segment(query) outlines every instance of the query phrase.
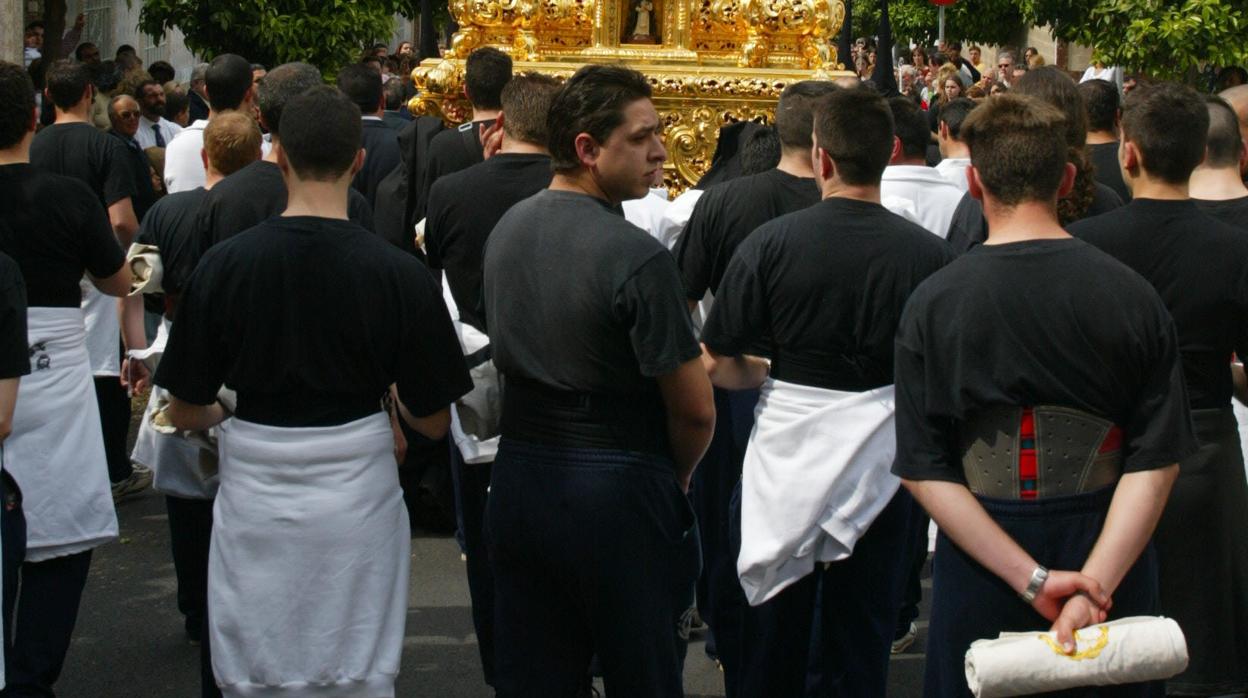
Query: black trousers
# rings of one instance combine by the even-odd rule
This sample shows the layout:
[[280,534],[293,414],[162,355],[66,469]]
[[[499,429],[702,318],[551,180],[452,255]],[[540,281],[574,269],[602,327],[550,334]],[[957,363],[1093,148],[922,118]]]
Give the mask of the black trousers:
[[19,572],[25,556],[26,540],[26,525],[21,503],[21,493],[16,483],[7,472],[0,471],[0,546],[3,550],[2,560],[3,608],[3,646],[6,658],[11,655],[12,647],[15,609],[19,584]]
[[177,605],[184,618],[185,629],[188,637],[198,640],[206,619],[207,597],[208,557],[212,526],[213,501],[172,496],[166,496],[166,502],[172,555],[177,581]]
[[127,439],[131,416],[131,401],[117,376],[94,376],[94,385],[100,417],[110,482],[115,484],[129,477],[133,470],[127,448]]
[[466,464],[453,440],[449,439],[451,466],[457,477],[456,504],[461,524],[474,628],[477,636],[485,683],[494,686],[494,577],[490,566],[484,531],[485,513],[493,463]]
[[0,695],[6,698],[54,697],[53,687],[61,672],[71,639],[90,566],[92,551],[88,551],[39,562],[23,562],[20,568],[13,647],[6,654],[6,674],[7,686]]

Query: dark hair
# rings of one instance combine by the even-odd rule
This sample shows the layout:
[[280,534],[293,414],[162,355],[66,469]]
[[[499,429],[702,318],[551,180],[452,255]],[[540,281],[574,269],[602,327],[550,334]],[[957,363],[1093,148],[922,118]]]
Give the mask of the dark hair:
[[1210,121],[1206,149],[1206,165],[1215,168],[1237,167],[1244,143],[1239,127],[1238,117],[1232,106],[1220,96],[1207,96],[1206,100]]
[[79,44],[75,49],[74,54],[75,59],[82,63],[82,54],[87,47],[96,47],[95,43],[87,41]]
[[950,101],[941,107],[938,117],[939,123],[945,123],[948,127],[950,136],[955,140],[961,140],[961,128],[966,118],[977,105],[972,99],[962,97]]
[[1132,141],[1140,150],[1143,158],[1142,166],[1146,171],[1168,183],[1186,183],[1195,167],[1203,160],[1209,129],[1209,112],[1200,95],[1192,88],[1175,83],[1164,82],[1135,88],[1124,101],[1122,121],[1123,139]]
[[1244,67],[1236,66],[1228,66],[1219,71],[1216,78],[1215,83],[1218,88],[1222,88],[1239,85],[1248,84],[1248,71]]
[[123,74],[142,68],[142,60],[133,52],[127,52],[116,55],[116,63]]
[[359,108],[362,113],[373,114],[381,103],[383,88],[376,71],[361,63],[343,66],[337,75],[337,87]]
[[548,119],[555,96],[560,91],[560,85],[554,78],[534,72],[528,72],[514,77],[502,90],[501,101],[504,117],[504,132],[508,137],[531,144],[544,145],[549,141]]
[[1012,89],[1015,94],[1030,95],[1039,99],[1058,109],[1064,116],[1064,133],[1067,143],[1067,160],[1076,166],[1077,172],[1075,183],[1070,194],[1058,202],[1059,221],[1064,225],[1083,218],[1092,204],[1096,187],[1095,172],[1086,154],[1087,114],[1083,99],[1075,83],[1069,75],[1054,66],[1043,66],[1027,73],[1015,82]]
[[189,108],[189,97],[187,93],[180,89],[166,91],[165,116],[171,119]]
[[592,64],[584,66],[568,79],[551,104],[547,124],[552,167],[557,173],[578,170],[582,165],[577,155],[575,141],[579,134],[586,133],[600,143],[604,143],[610,135],[623,121],[623,110],[636,100],[649,98],[652,93],[650,85],[641,73],[620,65],[601,65]]
[[258,70],[267,72],[266,66],[260,63],[251,63],[248,68],[252,71],[256,71]]
[[99,92],[106,93],[112,92],[117,86],[121,79],[121,73],[115,61],[110,59],[99,62],[99,64],[91,67],[90,72],[93,82]]
[[362,130],[361,111],[349,98],[337,89],[319,84],[291,97],[288,102],[289,110],[280,121],[279,132],[281,147],[292,169],[300,178],[324,181],[336,180],[349,170],[361,146]]
[[400,110],[403,105],[404,99],[406,95],[406,89],[401,78],[393,77],[383,85],[383,90],[385,97],[385,109],[392,111]]
[[257,88],[257,101],[264,124],[270,133],[280,134],[280,123],[284,108],[289,101],[312,88],[323,84],[319,70],[310,64],[299,62],[282,64],[268,72]]
[[1065,118],[1061,111],[1035,97],[1014,93],[988,101],[973,111],[962,125],[962,134],[969,147],[972,162],[985,189],[1004,205],[1012,207],[1026,201],[1049,201],[1057,194],[1067,162],[1067,143],[1063,136]]
[[37,28],[47,30],[44,21],[40,20],[34,20],[25,25],[25,33],[29,34],[33,33],[33,30]]
[[798,149],[809,151],[812,146],[812,132],[815,107],[819,100],[839,88],[833,82],[818,80],[803,80],[789,85],[782,92],[776,107],[775,130],[783,149]]
[[836,165],[841,179],[849,185],[878,185],[882,174],[890,159],[893,144],[894,130],[892,113],[885,99],[868,88],[837,90],[823,99],[817,107],[814,118],[816,145],[827,153]]
[[0,61],[0,148],[7,149],[21,142],[32,126],[32,117],[35,109],[34,88],[30,78],[25,69],[16,64]]
[[63,58],[54,62],[47,71],[46,78],[46,88],[55,106],[64,111],[72,108],[87,97],[88,87],[91,83],[88,71],[85,66]]
[[946,43],[946,49],[956,51],[961,51],[962,47],[961,43],[955,40]]
[[1085,102],[1089,129],[1096,131],[1114,131],[1120,108],[1120,97],[1117,87],[1105,80],[1096,79],[1085,81],[1079,84],[1077,88]]
[[493,110],[501,108],[501,97],[502,89],[512,77],[513,62],[510,56],[493,47],[483,47],[473,51],[465,61],[465,89],[469,100],[476,108]]
[[782,147],[780,138],[776,129],[769,127],[761,127],[752,132],[746,142],[742,145],[740,153],[741,175],[757,174],[774,168],[779,164],[782,154]]
[[115,58],[123,55],[124,54],[129,54],[137,56],[137,52],[135,48],[131,45],[127,44],[121,44],[117,49],[115,53]]
[[888,106],[891,112],[893,121],[893,133],[900,141],[903,155],[907,158],[924,158],[931,139],[931,134],[927,118],[919,107],[910,98],[898,96],[888,100]]
[[176,76],[176,72],[172,65],[166,61],[161,60],[151,63],[147,69],[150,75],[158,82],[162,84],[174,80]]
[[226,53],[216,56],[209,64],[204,74],[204,81],[209,101],[214,111],[234,110],[239,108],[253,83],[251,68],[249,62],[239,55]]
[[163,84],[154,79],[149,78],[142,80],[136,84],[132,93],[132,96],[142,105],[145,95],[146,87],[153,85],[159,87],[163,90]]
[[381,58],[372,53],[367,53],[361,58],[360,65],[366,65],[370,63],[376,63],[380,67],[383,63]]

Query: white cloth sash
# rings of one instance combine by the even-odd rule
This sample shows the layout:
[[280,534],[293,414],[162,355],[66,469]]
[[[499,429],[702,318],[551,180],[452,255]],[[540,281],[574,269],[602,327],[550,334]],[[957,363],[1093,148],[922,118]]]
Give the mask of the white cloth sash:
[[1053,632],[1001,633],[998,639],[975,641],[965,655],[965,669],[968,685],[977,698],[1000,698],[1034,694],[1087,686],[1101,686],[1161,680],[1177,675],[1187,667],[1188,656],[1184,635],[1176,622],[1170,618],[1141,616],[1125,618],[1079,630],[1076,634],[1076,653],[1068,656],[1062,652]]
[[756,421],[744,456],[741,511],[742,546],[736,566],[749,604],[759,605],[811,572],[816,562],[832,562],[850,557],[855,544],[898,490],[901,481],[890,472],[896,449],[894,427],[894,389],[891,385],[861,393],[835,391],[769,379],[761,389],[755,412]]
[[[145,465],[153,471],[153,488],[164,494],[193,499],[212,499],[216,494],[218,483],[216,472],[207,472],[201,466],[204,450],[191,441],[176,434],[161,433],[152,426],[152,415],[168,401],[168,392],[154,384],[138,430],[131,457],[132,461]],[[148,368],[153,375],[168,338],[171,326],[168,320],[162,318],[155,340],[147,350],[132,353],[132,358],[143,354],[149,358]]]
[[159,249],[153,245],[133,242],[127,252],[126,261],[131,271],[132,279],[129,295],[144,294],[158,294],[163,292],[162,284],[163,278],[163,264]]
[[20,380],[12,433],[3,448],[4,468],[9,471],[22,490],[27,529],[27,561],[40,561],[89,550],[118,536],[118,526],[112,499],[98,408],[84,339],[85,331],[82,309],[33,307],[28,310],[27,327],[32,372]]
[[209,616],[213,670],[225,696],[266,696],[333,698],[387,698],[393,695],[405,631],[410,553],[410,531],[393,457],[393,436],[388,418],[381,412],[344,425],[312,428],[279,428],[232,419],[220,425],[220,487],[215,503],[209,566]]
[[120,376],[120,322],[117,298],[104,294],[97,289],[90,280],[84,277],[80,282],[82,293],[81,307],[85,323],[85,344],[89,357],[91,372],[96,375]]
[[[498,433],[484,438],[479,434],[468,433],[460,416],[461,407],[475,411],[478,417],[489,417],[488,413],[491,409],[501,414],[501,392],[498,372],[491,360],[472,368],[470,374],[474,384],[474,390],[451,405],[451,416],[450,435],[466,464],[491,463],[495,460],[501,437]],[[448,284],[443,276],[443,296],[464,355],[468,356],[488,346],[490,342],[489,337],[472,326],[463,322]],[[495,425],[499,415],[495,413]]]

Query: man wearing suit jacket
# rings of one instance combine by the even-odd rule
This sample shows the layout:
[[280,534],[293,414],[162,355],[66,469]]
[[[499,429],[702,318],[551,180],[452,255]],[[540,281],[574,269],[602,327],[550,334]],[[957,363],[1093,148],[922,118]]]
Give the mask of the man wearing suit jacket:
[[338,73],[337,86],[346,96],[360,108],[363,120],[362,145],[365,151],[365,160],[362,168],[353,178],[352,187],[365,196],[371,207],[375,206],[378,183],[400,164],[400,151],[397,132],[385,124],[382,118],[384,111],[383,89],[375,71],[362,64],[347,65]]

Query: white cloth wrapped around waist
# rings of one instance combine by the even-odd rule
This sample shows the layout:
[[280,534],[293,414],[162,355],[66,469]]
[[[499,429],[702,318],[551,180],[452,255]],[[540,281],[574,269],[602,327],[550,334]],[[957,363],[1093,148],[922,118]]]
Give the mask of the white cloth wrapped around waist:
[[129,295],[144,294],[158,294],[163,292],[162,284],[163,278],[163,265],[159,249],[153,245],[141,243],[132,243],[126,255],[126,262],[131,271],[132,279]]
[[890,472],[896,449],[894,426],[894,389],[891,385],[860,393],[836,391],[770,379],[762,386],[743,466],[741,517],[742,544],[737,566],[742,587],[751,606],[762,603],[811,572],[817,562],[830,562],[848,558],[857,542],[895,494],[901,481]]
[[40,561],[89,550],[119,535],[109,481],[99,414],[86,346],[83,310],[76,308],[31,307],[28,311],[27,326],[31,373],[20,380],[12,431],[3,448],[3,463],[22,490],[27,530],[27,561]]
[[118,299],[100,292],[89,279],[84,277],[80,282],[82,297],[81,309],[85,323],[85,345],[88,353],[91,372],[98,376],[120,376],[120,354],[121,338]]
[[225,696],[265,696],[335,698],[379,698],[393,695],[405,633],[411,534],[393,457],[393,437],[388,416],[380,412],[344,425],[287,429],[231,419],[220,425],[221,483],[215,503],[209,566],[209,617],[213,669]]
[[1170,618],[1140,616],[1124,618],[1082,629],[1076,632],[1076,653],[1065,655],[1052,632],[1003,633],[995,640],[981,639],[972,644],[965,657],[965,669],[968,685],[977,698],[999,698],[1034,694],[1087,686],[1102,686],[1162,680],[1180,674],[1188,665],[1188,655],[1184,635],[1176,622]]
[[[495,460],[500,442],[501,396],[501,383],[498,371],[491,360],[470,368],[470,373],[474,386],[473,390],[452,404],[450,434],[465,464],[491,463]],[[443,280],[443,299],[446,304],[464,356],[469,356],[489,346],[489,337],[468,323],[464,323],[444,275]]]

